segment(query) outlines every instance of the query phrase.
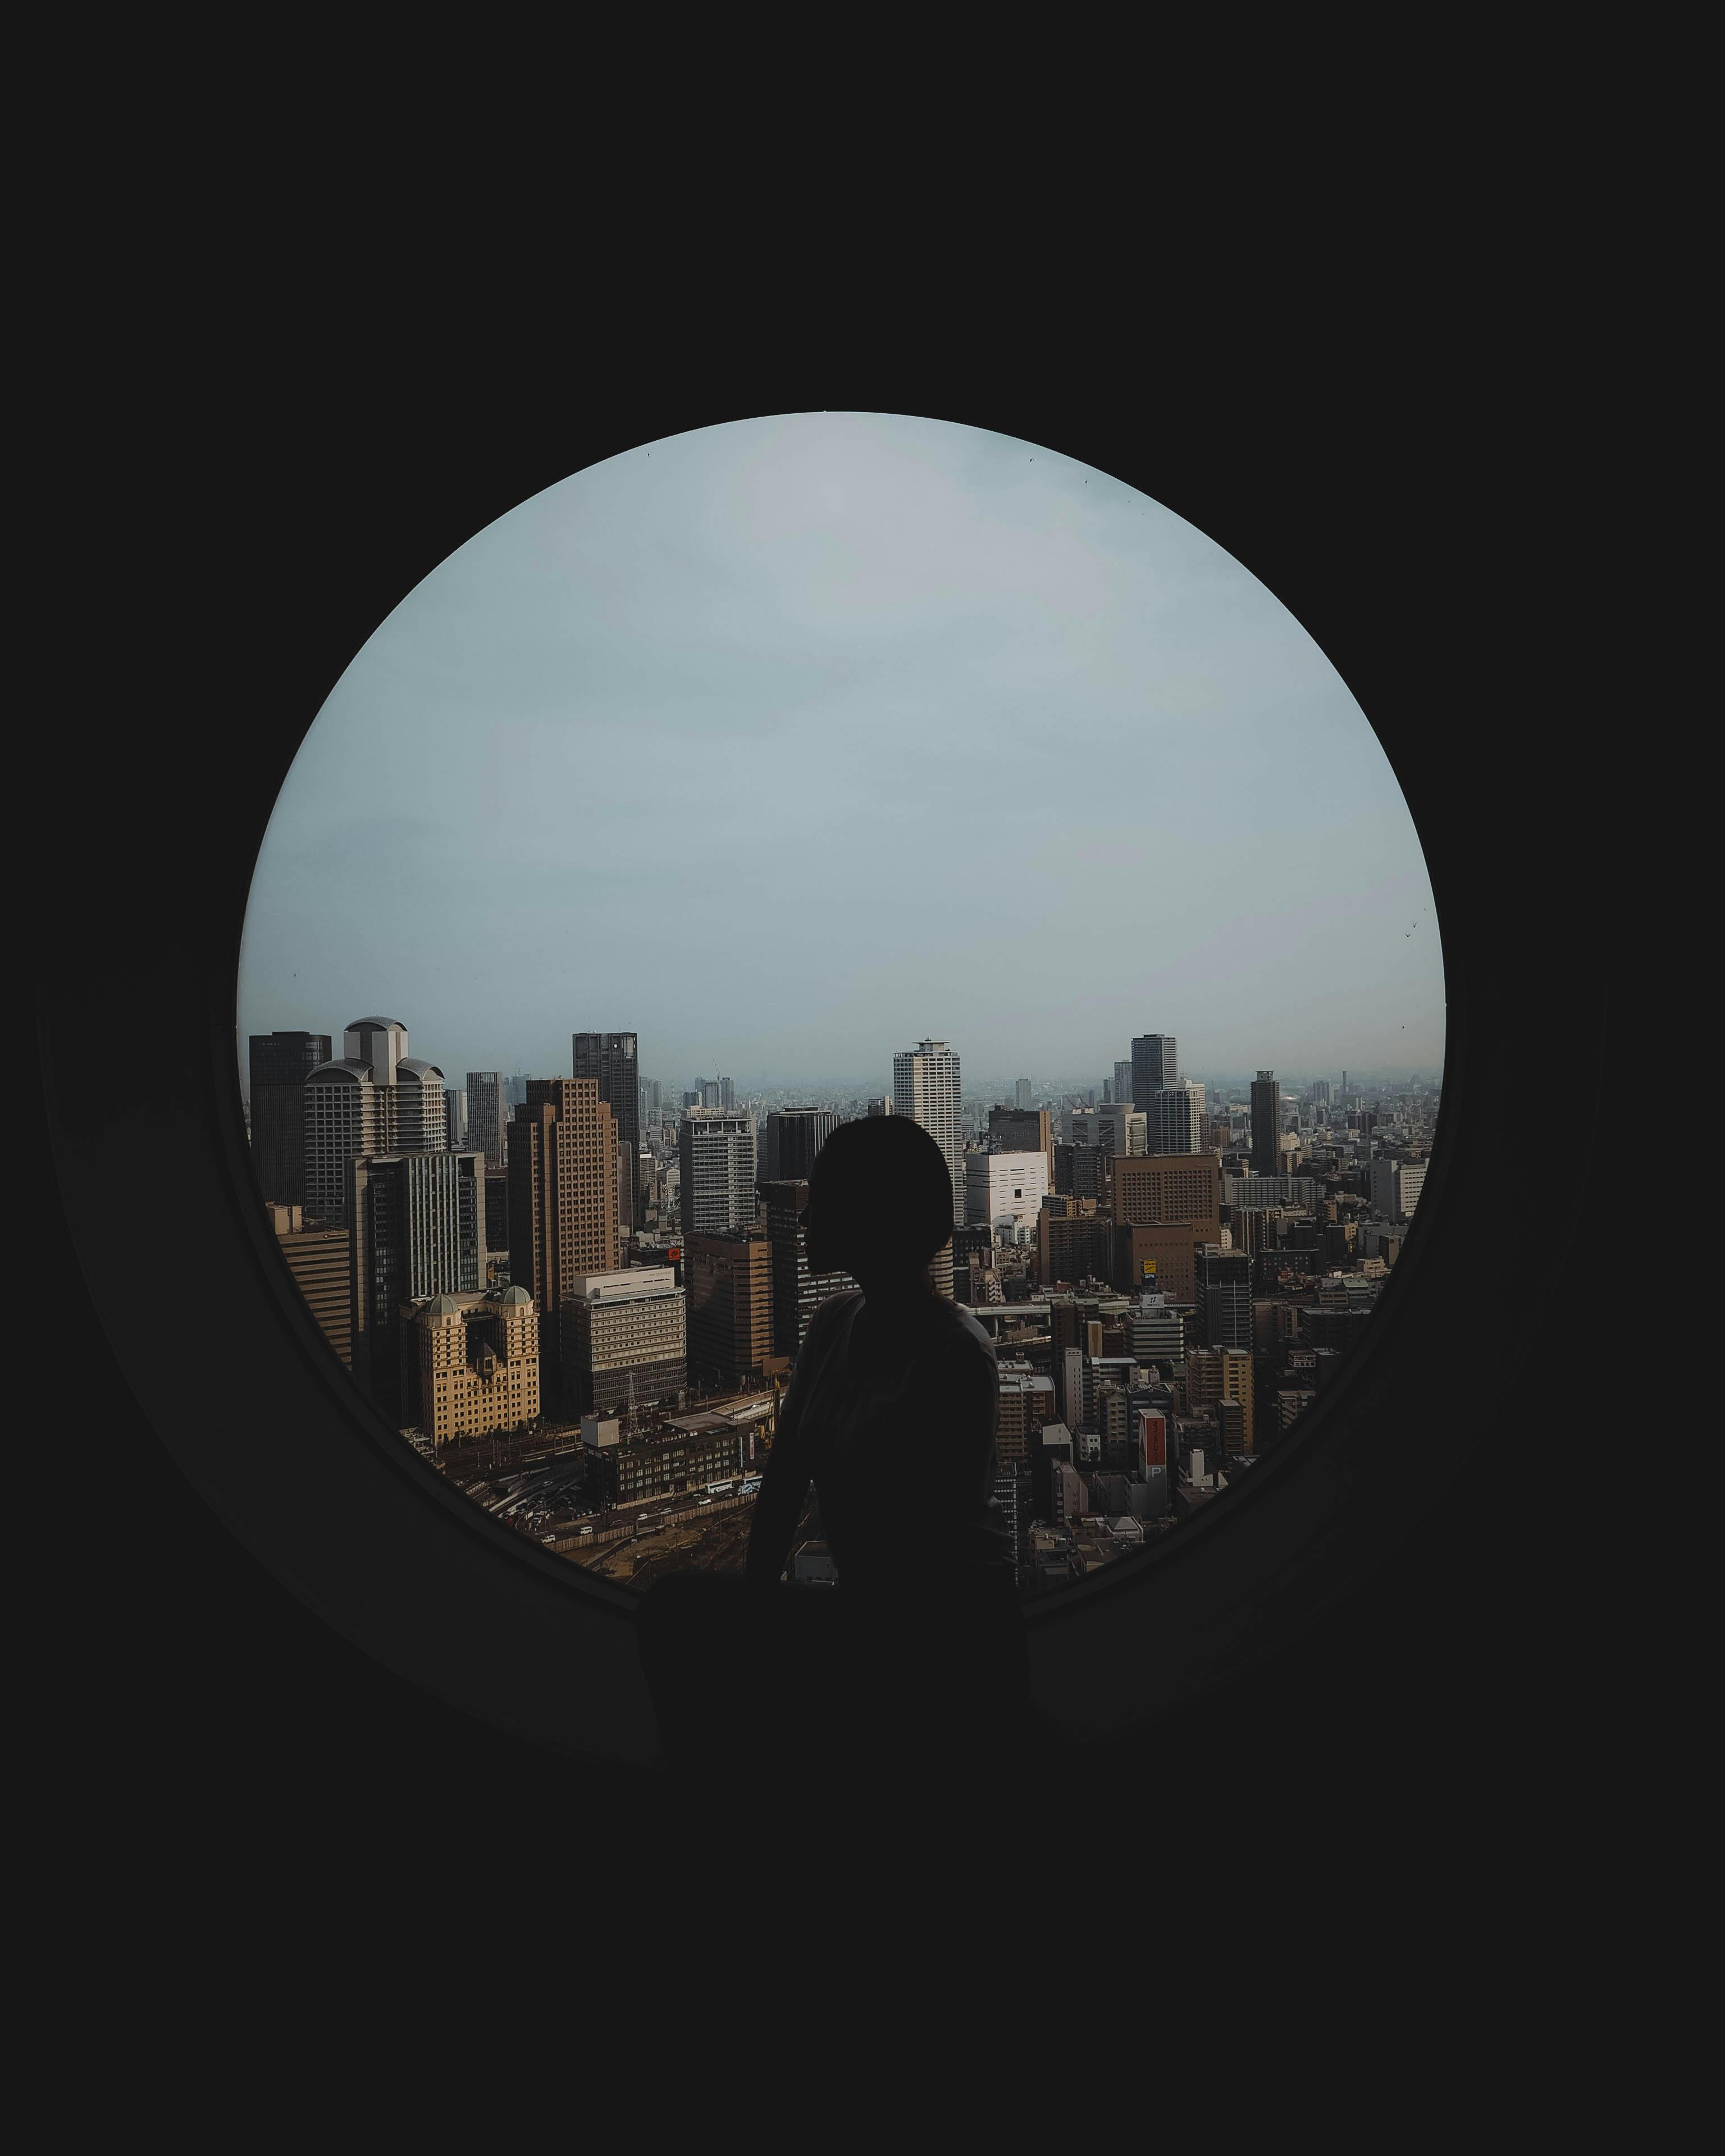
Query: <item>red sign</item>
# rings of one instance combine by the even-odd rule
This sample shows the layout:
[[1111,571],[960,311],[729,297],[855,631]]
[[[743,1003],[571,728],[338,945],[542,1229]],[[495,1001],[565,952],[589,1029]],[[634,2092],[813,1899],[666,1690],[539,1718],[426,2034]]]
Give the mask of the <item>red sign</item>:
[[1145,1469],[1167,1467],[1167,1426],[1165,1415],[1158,1410],[1139,1409],[1138,1414],[1141,1463]]

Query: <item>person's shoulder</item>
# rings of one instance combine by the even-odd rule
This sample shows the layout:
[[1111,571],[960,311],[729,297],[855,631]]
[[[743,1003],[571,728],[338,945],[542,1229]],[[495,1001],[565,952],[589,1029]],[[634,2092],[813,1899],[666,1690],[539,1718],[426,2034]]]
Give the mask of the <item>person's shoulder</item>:
[[943,1300],[942,1305],[955,1328],[983,1351],[991,1361],[995,1359],[995,1343],[992,1336],[969,1310],[955,1301],[949,1302]]
[[824,1336],[830,1327],[841,1318],[850,1306],[861,1300],[860,1290],[842,1291],[828,1297],[818,1306],[810,1318],[804,1342],[804,1352]]
[[971,1312],[955,1302],[947,1302],[942,1298],[942,1308],[945,1313],[949,1336],[975,1358],[986,1363],[991,1368],[999,1368],[995,1342],[988,1331]]

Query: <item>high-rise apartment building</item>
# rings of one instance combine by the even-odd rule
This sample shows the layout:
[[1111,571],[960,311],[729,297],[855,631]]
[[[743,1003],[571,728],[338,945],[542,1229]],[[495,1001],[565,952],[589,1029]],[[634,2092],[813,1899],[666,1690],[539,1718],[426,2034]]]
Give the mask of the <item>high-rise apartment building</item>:
[[960,1058],[945,1042],[924,1038],[915,1049],[894,1055],[893,1112],[911,1116],[934,1137],[947,1163],[952,1183],[954,1224],[963,1224],[967,1199],[960,1104]]
[[810,1107],[768,1112],[760,1173],[763,1181],[807,1181],[814,1158],[840,1121],[838,1111]]
[[387,1151],[381,1139],[378,1094],[369,1066],[346,1057],[325,1063],[311,1074],[303,1090],[305,1181],[306,1209],[331,1225],[349,1225],[349,1181],[353,1161]]
[[572,1420],[588,1414],[605,1415],[674,1398],[686,1384],[685,1292],[670,1266],[646,1265],[575,1278],[558,1313],[565,1415]]
[[273,1204],[269,1208],[271,1221],[295,1282],[326,1338],[343,1364],[351,1369],[352,1362],[352,1237],[347,1229],[326,1227],[296,1206]]
[[331,1058],[331,1037],[299,1031],[279,1031],[249,1039],[249,1102],[253,1164],[265,1200],[274,1205],[304,1208],[305,1191],[305,1121],[304,1089],[311,1074]]
[[572,1039],[572,1077],[597,1081],[599,1100],[611,1108],[616,1127],[619,1172],[619,1231],[625,1235],[641,1225],[638,1165],[640,1122],[638,1036],[633,1032],[576,1032]]
[[466,1072],[467,1133],[472,1147],[484,1153],[488,1169],[501,1170],[504,1165],[505,1128],[508,1113],[504,1097],[504,1081],[499,1071]]
[[1193,1154],[1206,1149],[1201,1143],[1205,1117],[1204,1087],[1197,1081],[1186,1081],[1163,1086],[1153,1097],[1152,1117],[1154,1132],[1147,1151],[1156,1154]]
[[1042,1211],[1037,1223],[1039,1270],[1044,1292],[1062,1282],[1074,1285],[1087,1280],[1105,1281],[1111,1270],[1111,1222],[1098,1215],[1088,1201],[1073,1201],[1087,1204],[1085,1213]]
[[405,1305],[443,1293],[477,1294],[484,1289],[484,1166],[481,1154],[442,1150],[365,1157],[351,1163],[349,1217],[352,1245],[352,1367],[355,1379],[398,1425],[408,1419],[400,1394],[400,1313]]
[[344,1029],[344,1060],[367,1066],[378,1096],[380,1150],[403,1152],[420,1152],[445,1149],[444,1077],[439,1069],[408,1054],[408,1031],[400,1022],[372,1016],[355,1021]]
[[1132,1040],[1132,1103],[1134,1108],[1149,1116],[1154,1095],[1165,1086],[1178,1082],[1177,1043],[1173,1036],[1148,1034]]
[[1253,1451],[1255,1432],[1253,1356],[1249,1349],[1214,1346],[1190,1350],[1186,1359],[1186,1389],[1189,1410],[1194,1414],[1203,1414],[1224,1400],[1239,1402],[1243,1422],[1244,1450]]
[[[540,1355],[547,1367],[560,1359],[561,1339],[556,1317],[578,1278],[619,1269],[616,1125],[609,1106],[599,1100],[596,1080],[529,1080],[526,1101],[516,1108],[506,1145],[511,1284],[528,1290],[542,1319]],[[561,1374],[547,1369],[541,1379],[548,1397],[561,1397]]]
[[1006,1358],[1000,1363],[995,1445],[997,1462],[1003,1465],[1029,1462],[1034,1435],[1056,1420],[1054,1383],[1049,1376],[1036,1372],[1027,1363]]
[[447,1149],[443,1075],[435,1066],[408,1056],[407,1029],[398,1022],[375,1017],[355,1021],[344,1029],[343,1057],[324,1063],[307,1075],[304,1095],[306,1209],[331,1225],[349,1224],[350,1169],[355,1159],[396,1153],[441,1152]]
[[689,1373],[693,1383],[741,1382],[761,1375],[774,1351],[771,1251],[767,1223],[761,1219],[726,1231],[685,1233],[683,1240],[683,1268],[688,1301]]
[[1279,1176],[1282,1172],[1281,1090],[1272,1070],[1260,1070],[1250,1088],[1251,1155],[1253,1170],[1260,1176]]
[[758,1194],[765,1209],[772,1280],[773,1353],[794,1361],[800,1352],[815,1310],[833,1295],[855,1291],[858,1283],[843,1270],[817,1274],[810,1270],[799,1224],[808,1191],[807,1180],[782,1179],[761,1183]]
[[752,1116],[705,1109],[685,1111],[679,1130],[680,1205],[685,1241],[692,1234],[722,1234],[751,1224],[758,1213],[756,1194],[757,1157],[755,1130]]

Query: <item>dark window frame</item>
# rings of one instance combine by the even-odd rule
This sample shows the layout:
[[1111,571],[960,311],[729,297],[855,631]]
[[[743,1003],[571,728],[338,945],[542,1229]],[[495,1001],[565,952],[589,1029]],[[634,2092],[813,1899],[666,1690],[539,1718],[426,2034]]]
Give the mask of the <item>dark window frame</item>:
[[[344,543],[328,498],[284,518],[280,495],[256,480],[258,516],[326,541],[322,610],[295,650],[246,617],[209,634],[271,658],[254,719],[270,747],[244,779],[232,762],[226,693],[182,722],[224,771],[233,826],[180,862],[143,848],[142,778],[157,752],[138,742],[102,775],[113,796],[86,803],[116,883],[131,865],[128,834],[151,870],[126,879],[134,932],[123,950],[85,923],[90,964],[70,985],[45,977],[41,1034],[52,1156],[92,1305],[128,1380],[178,1467],[262,1565],[380,1662],[483,1720],[567,1753],[648,1763],[658,1745],[633,1645],[635,1599],[499,1525],[446,1482],[368,1408],[310,1315],[258,1199],[241,1103],[235,1024],[238,947],[250,868],[282,775],[339,673],[408,588],[486,522],[562,477],[639,442],[738,415],[721,411],[642,426],[623,418],[609,445],[504,451],[495,433],[411,489],[407,459],[348,480],[372,503],[394,482],[393,526],[364,520]],[[1076,424],[953,406],[964,422],[1049,441],[1189,516],[1261,578],[1343,671],[1384,746],[1420,831],[1437,896],[1450,1008],[1442,1109],[1422,1199],[1367,1339],[1290,1440],[1143,1559],[1108,1568],[1027,1612],[1034,1682],[1044,1703],[1086,1737],[1142,1723],[1282,1649],[1459,1491],[1499,1410],[1432,1409],[1428,1373],[1445,1338],[1435,1291],[1474,1259],[1469,1216],[1498,1183],[1479,1070],[1528,1065],[1563,1044],[1574,1084],[1546,1116],[1550,1143],[1574,1169],[1557,1201],[1552,1263],[1520,1317],[1537,1332],[1576,1235],[1603,1073],[1609,958],[1547,945],[1533,973],[1504,952],[1503,922],[1538,917],[1541,898],[1573,873],[1575,828],[1560,814],[1516,823],[1517,769],[1504,731],[1515,683],[1460,709],[1422,681],[1426,654],[1371,616],[1386,587],[1346,591],[1347,574],[1299,560],[1308,519],[1258,516],[1251,485],[1236,482],[1212,511],[1198,465],[1112,452]],[[112,1200],[114,1147],[175,1150],[176,1218],[129,1220]],[[89,1010],[100,998],[106,1023],[177,1044],[118,1100],[91,1065]],[[189,1285],[223,1353],[207,1356],[182,1317]],[[1558,783],[1537,755],[1522,767],[1527,805]],[[1488,904],[1471,895],[1480,857],[1491,861]],[[257,1389],[237,1398],[223,1373],[249,1371]],[[1264,470],[1255,484],[1272,503],[1279,481]],[[317,465],[326,496],[338,459]],[[932,399],[875,408],[945,409]]]

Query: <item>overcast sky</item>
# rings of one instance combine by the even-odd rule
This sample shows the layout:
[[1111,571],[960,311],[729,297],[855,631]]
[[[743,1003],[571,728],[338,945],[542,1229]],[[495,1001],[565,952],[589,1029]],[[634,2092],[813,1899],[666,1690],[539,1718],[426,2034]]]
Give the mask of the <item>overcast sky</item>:
[[243,948],[239,1033],[341,1029],[361,1014],[392,1016],[457,1086],[470,1067],[567,1075],[573,1029],[635,1029],[644,1073],[677,1087],[722,1071],[742,1086],[853,1081],[890,1091],[892,1054],[931,1034],[957,1049],[967,1082],[1021,1075],[1098,1084],[1139,1032],[1173,1033],[1189,1072],[1439,1070],[1444,1050],[1443,975],[1430,884],[1411,818],[1368,721],[1322,652],[1270,591],[1193,526],[1104,474],[1009,437],[919,418],[835,412],[742,422],[659,441],[569,477],[483,530],[425,579],[372,635],[316,718],[277,803],[252,886]]

